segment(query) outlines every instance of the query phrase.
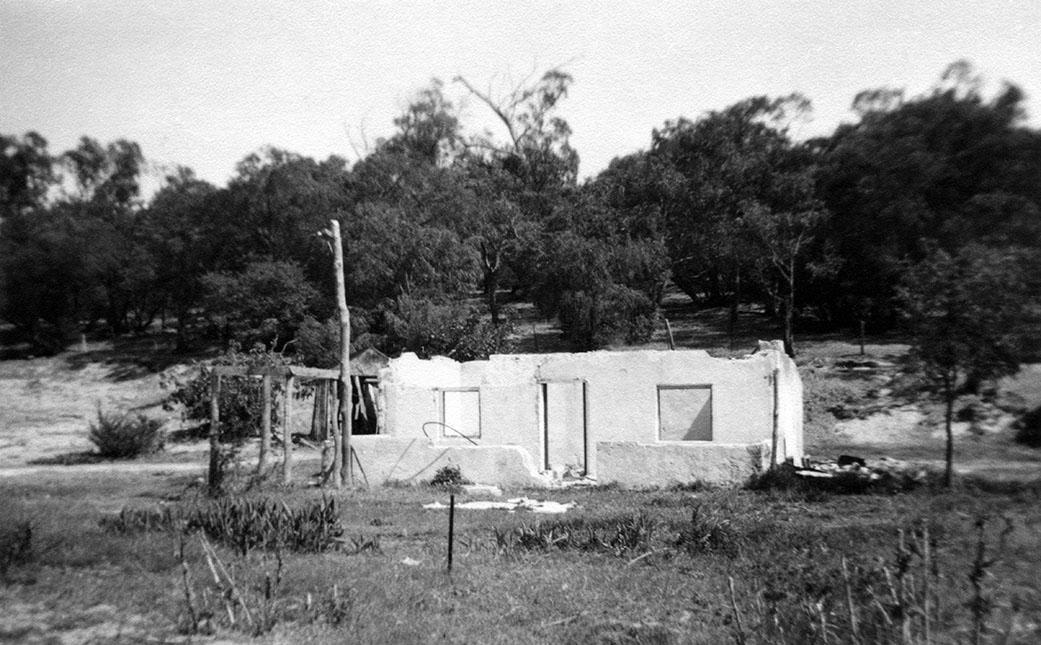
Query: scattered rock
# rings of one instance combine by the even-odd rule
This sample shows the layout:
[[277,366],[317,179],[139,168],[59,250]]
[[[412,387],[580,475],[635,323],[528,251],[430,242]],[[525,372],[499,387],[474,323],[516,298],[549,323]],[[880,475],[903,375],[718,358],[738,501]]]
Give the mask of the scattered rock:
[[493,485],[477,484],[465,484],[460,487],[465,494],[477,496],[484,495],[495,497],[500,497],[503,495],[503,491],[498,487]]
[[839,467],[844,467],[856,465],[862,467],[866,467],[866,463],[864,459],[860,457],[848,455],[840,455],[838,458],[837,463]]

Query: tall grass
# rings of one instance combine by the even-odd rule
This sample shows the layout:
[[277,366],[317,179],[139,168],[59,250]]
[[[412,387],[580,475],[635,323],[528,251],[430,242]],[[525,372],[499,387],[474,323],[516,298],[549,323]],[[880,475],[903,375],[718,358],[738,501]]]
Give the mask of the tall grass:
[[[139,509],[124,507],[117,516],[101,519],[101,527],[120,534],[176,530],[186,533],[201,532],[210,538],[234,549],[244,556],[254,549],[274,550],[285,549],[293,551],[314,553],[336,548],[343,544],[343,531],[335,499],[326,497],[292,508],[284,500],[269,498],[257,499],[234,497],[225,497],[205,503],[187,506],[169,506]],[[357,549],[374,547],[374,545],[356,545]]]

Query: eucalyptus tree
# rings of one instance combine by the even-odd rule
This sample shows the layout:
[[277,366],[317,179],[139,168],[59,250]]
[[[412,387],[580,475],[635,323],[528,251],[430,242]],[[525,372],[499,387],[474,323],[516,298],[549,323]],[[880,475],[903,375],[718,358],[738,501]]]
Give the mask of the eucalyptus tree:
[[962,246],[978,241],[993,247],[1016,245],[1039,248],[1041,239],[1041,133],[1026,124],[1023,91],[1009,83],[988,98],[983,95],[983,83],[966,63],[952,64],[934,88],[919,96],[907,98],[901,90],[884,89],[861,92],[854,103],[860,120],[840,127],[830,138],[816,142],[821,152],[820,194],[833,216],[825,225],[822,236],[841,260],[836,277],[815,288],[822,309],[830,309],[838,321],[856,309],[858,300],[873,302],[871,314],[881,324],[894,323],[897,311],[895,291],[907,262],[920,261],[935,246],[955,255]]

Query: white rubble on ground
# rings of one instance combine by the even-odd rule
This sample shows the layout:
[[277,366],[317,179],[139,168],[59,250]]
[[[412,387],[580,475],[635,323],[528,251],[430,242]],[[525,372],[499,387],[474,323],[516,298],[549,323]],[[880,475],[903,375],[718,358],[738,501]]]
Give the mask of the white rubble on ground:
[[[458,503],[454,506],[458,509],[477,510],[505,510],[509,512],[514,512],[518,510],[547,514],[558,514],[563,513],[577,506],[577,502],[562,503],[553,501],[541,501],[524,497],[509,499],[505,501],[487,501],[483,500]],[[424,509],[438,510],[448,508],[448,505],[440,502],[422,505]]]

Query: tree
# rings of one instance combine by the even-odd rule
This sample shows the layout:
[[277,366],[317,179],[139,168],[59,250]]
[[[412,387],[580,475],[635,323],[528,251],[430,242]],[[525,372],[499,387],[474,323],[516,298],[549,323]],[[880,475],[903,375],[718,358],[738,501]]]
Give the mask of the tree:
[[779,168],[771,176],[767,202],[756,199],[749,200],[742,207],[742,228],[748,231],[760,252],[759,264],[767,269],[761,282],[765,291],[781,303],[782,333],[785,352],[795,358],[793,323],[796,300],[796,279],[810,245],[821,224],[827,218],[827,212],[815,195],[815,168],[811,161],[793,151],[792,162]]
[[262,345],[274,351],[283,349],[294,336],[297,329],[314,305],[318,293],[307,281],[301,268],[293,263],[267,260],[250,263],[241,273],[208,273],[202,280],[206,293],[206,310],[224,327],[226,340],[233,340],[244,346]]
[[964,247],[955,255],[936,248],[907,272],[898,291],[903,310],[912,331],[912,369],[923,378],[926,389],[938,396],[944,405],[946,440],[944,484],[951,485],[953,464],[953,409],[959,395],[978,386],[982,381],[1017,372],[1028,338],[1036,336],[1041,317],[1037,287],[1029,283],[1027,269],[1031,254],[1017,249],[995,249],[973,244]]
[[83,240],[83,261],[89,283],[98,288],[98,297],[91,303],[89,315],[92,320],[104,318],[111,332],[117,334],[133,329],[144,330],[162,309],[162,299],[155,284],[156,267],[147,242],[147,231],[139,198],[141,173],[145,160],[138,144],[122,139],[104,145],[89,137],[82,137],[77,147],[61,155],[63,165],[73,176],[76,192],[64,197],[59,205],[77,225],[77,233]]
[[498,142],[489,135],[473,138],[470,144],[472,149],[486,154],[514,177],[532,200],[538,202],[539,194],[557,189],[563,185],[573,185],[576,180],[579,160],[577,152],[569,143],[571,128],[565,120],[553,114],[559,102],[566,97],[573,80],[573,76],[558,68],[547,70],[535,83],[525,79],[510,89],[501,97],[493,97],[491,93],[478,90],[471,82],[460,76],[455,79],[490,110],[506,131],[506,142]]
[[182,167],[166,179],[166,184],[152,199],[145,213],[148,231],[149,246],[156,261],[156,283],[163,296],[163,307],[172,310],[177,324],[177,351],[186,351],[190,340],[188,331],[193,315],[193,309],[201,305],[203,294],[202,277],[208,272],[220,269],[217,262],[221,247],[227,242],[227,236],[223,230],[221,200],[226,194],[204,181],[197,179],[190,169]]
[[954,64],[932,90],[910,99],[897,89],[860,92],[854,104],[860,121],[839,127],[829,139],[815,143],[821,151],[820,195],[831,215],[818,239],[842,260],[834,278],[815,284],[812,291],[820,309],[837,322],[849,322],[861,301],[873,302],[871,316],[879,326],[894,323],[897,315],[895,288],[907,263],[921,261],[934,245],[956,256],[960,248],[977,240],[992,246],[1041,246],[1041,133],[1024,125],[1023,91],[1008,83],[991,97],[983,96],[981,82],[963,62]]
[[575,351],[593,350],[616,341],[645,342],[653,331],[658,306],[668,272],[666,252],[663,239],[642,208],[629,209],[612,201],[613,178],[602,177],[583,186],[575,196],[553,216],[539,254],[533,300],[545,316],[557,316],[562,331]]
[[498,310],[494,292],[501,286],[511,287],[515,295],[526,294],[536,281],[536,263],[548,220],[575,190],[579,160],[577,152],[570,144],[571,127],[557,112],[573,81],[572,76],[559,68],[552,68],[538,77],[526,77],[497,96],[492,90],[482,91],[464,77],[455,78],[492,114],[503,136],[496,137],[489,132],[467,139],[467,153],[461,159],[476,199],[468,228],[478,232],[470,238],[483,259],[485,291],[489,308]]
[[[767,257],[778,259],[770,264],[790,287],[794,287],[796,262],[805,252],[805,237],[817,218],[807,215],[820,210],[816,204],[811,166],[804,151],[796,150],[787,135],[787,123],[810,109],[808,100],[797,94],[779,98],[752,97],[717,112],[711,112],[696,120],[678,119],[653,132],[652,155],[668,170],[656,179],[662,200],[673,279],[694,300],[728,303],[730,311],[728,330],[732,342],[739,304],[749,295],[771,290],[773,280],[755,282],[762,273],[760,258],[765,249]],[[789,332],[795,299],[782,317]],[[780,232],[786,236],[783,242],[771,237]]]
[[49,189],[55,180],[54,161],[47,148],[47,141],[36,132],[29,132],[21,137],[0,135],[0,223],[5,219],[43,206]]
[[449,165],[462,152],[463,146],[459,119],[454,105],[444,96],[442,80],[434,78],[428,87],[419,91],[402,114],[393,121],[399,132],[388,140],[379,144],[387,152],[404,154],[419,162],[435,166]]

